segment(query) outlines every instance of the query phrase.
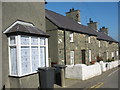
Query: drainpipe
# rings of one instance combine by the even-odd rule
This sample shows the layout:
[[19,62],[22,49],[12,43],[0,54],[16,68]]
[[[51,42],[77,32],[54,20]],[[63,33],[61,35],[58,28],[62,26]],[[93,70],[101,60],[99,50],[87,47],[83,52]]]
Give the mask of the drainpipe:
[[65,28],[64,31],[64,61],[65,59],[64,63],[66,66],[66,39]]

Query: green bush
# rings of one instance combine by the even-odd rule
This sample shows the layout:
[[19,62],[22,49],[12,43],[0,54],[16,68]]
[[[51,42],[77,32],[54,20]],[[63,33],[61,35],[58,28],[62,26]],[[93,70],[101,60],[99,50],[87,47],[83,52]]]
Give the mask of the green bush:
[[111,62],[114,61],[114,57],[111,58],[113,59],[108,59],[107,62]]

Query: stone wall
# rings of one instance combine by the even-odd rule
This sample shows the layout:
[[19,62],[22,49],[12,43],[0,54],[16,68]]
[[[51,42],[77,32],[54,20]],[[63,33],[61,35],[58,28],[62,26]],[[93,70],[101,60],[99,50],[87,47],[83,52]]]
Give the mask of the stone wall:
[[[97,56],[98,53],[96,53],[98,50],[98,45],[97,40],[95,36],[90,36],[91,40],[90,39],[90,43],[88,43],[88,38],[89,36],[85,34],[82,34],[74,32],[73,35],[74,33],[73,38],[74,36],[73,41],[74,42],[70,42],[70,31],[65,31],[66,51],[66,61],[68,66],[70,63],[70,51],[74,51],[75,54],[74,55],[75,64],[79,64],[82,63],[82,57],[81,50],[85,50],[86,62],[86,64],[90,64],[89,59],[89,54],[88,56],[89,52],[87,51],[91,50],[92,51],[92,55],[91,60],[96,60]],[[59,62],[62,63],[64,62],[64,31],[60,30],[58,30],[58,52]]]
[[[66,49],[66,64],[69,65],[70,63],[70,51],[74,51],[75,55],[74,53],[74,60],[75,64],[79,64],[82,63],[82,57],[81,50],[85,50],[86,62],[86,64],[90,65],[88,64],[90,64],[89,57],[89,50],[91,50],[92,56],[91,55],[91,60],[97,61],[97,56],[102,57],[103,61],[107,61],[107,57],[108,58],[112,59],[111,58],[111,52],[117,53],[116,52],[118,49],[117,43],[113,43],[109,44],[109,42],[101,40],[98,40],[97,40],[96,36],[91,36],[84,34],[73,32],[73,42],[70,42],[70,31],[65,31],[65,35]],[[58,57],[59,57],[58,59],[60,64],[64,64],[64,31],[62,30],[58,30]],[[118,56],[115,56],[115,60],[118,60]],[[90,42],[89,44],[88,37],[90,37]],[[100,41],[100,48],[99,45],[99,41]],[[108,53],[108,57],[107,56],[107,51]]]

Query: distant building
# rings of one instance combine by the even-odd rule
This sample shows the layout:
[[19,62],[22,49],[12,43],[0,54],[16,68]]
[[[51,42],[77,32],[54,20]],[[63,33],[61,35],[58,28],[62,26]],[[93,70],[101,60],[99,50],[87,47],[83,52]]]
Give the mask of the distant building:
[[102,60],[107,61],[108,59],[112,59],[113,56],[117,61],[118,57],[118,42],[113,39],[109,36],[107,35],[108,33],[108,29],[104,27],[101,28],[99,32],[98,29],[97,22],[93,22],[90,18],[90,23],[89,21],[88,26],[82,25],[80,22],[80,11],[78,10],[70,9],[70,11],[66,13],[66,16],[64,16],[55,12],[48,10],[46,10],[46,23],[47,31],[50,35],[51,36],[49,39],[49,57],[54,65],[56,63],[68,65],[83,64],[89,64],[93,61],[97,61],[98,57],[104,59]]

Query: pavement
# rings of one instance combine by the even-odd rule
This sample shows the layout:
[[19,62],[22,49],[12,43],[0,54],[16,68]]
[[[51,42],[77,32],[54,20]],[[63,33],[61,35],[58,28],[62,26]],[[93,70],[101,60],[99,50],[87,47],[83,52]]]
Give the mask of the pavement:
[[117,68],[114,68],[105,72],[98,76],[96,76],[87,80],[73,79],[65,79],[65,87],[62,87],[58,85],[54,84],[54,88],[84,88],[82,89],[87,90],[89,88],[118,88],[119,87],[118,84],[118,77],[120,78],[120,76],[118,76],[118,71],[120,70],[120,68],[116,67]]

